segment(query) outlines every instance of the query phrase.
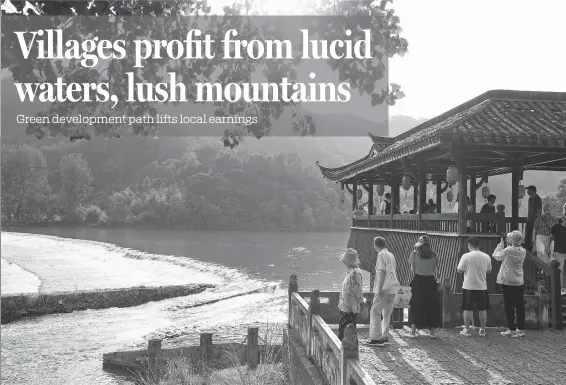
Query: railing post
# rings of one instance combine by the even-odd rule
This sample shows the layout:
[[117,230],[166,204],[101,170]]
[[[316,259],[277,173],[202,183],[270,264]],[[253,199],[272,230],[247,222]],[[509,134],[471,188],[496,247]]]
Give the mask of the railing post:
[[200,336],[200,354],[202,362],[206,362],[211,358],[213,349],[212,337],[212,333],[201,333]]
[[158,359],[160,355],[161,351],[161,340],[157,339],[151,339],[148,343],[148,367],[149,375],[153,382],[157,384],[160,382],[160,369],[158,363]]
[[259,365],[260,357],[258,327],[248,327],[247,346],[247,361],[249,369],[255,369]]
[[313,334],[313,324],[312,320],[314,315],[320,315],[320,297],[319,299],[320,294],[319,290],[315,290],[311,293],[308,311],[308,327],[307,340],[308,342],[306,347],[307,349],[307,358],[311,358],[313,349],[313,343],[312,339],[314,338]]
[[561,289],[561,277],[560,279],[561,272],[558,267],[559,267],[559,262],[554,259],[551,263],[551,285],[552,307],[552,322],[555,330],[563,330],[562,319]]
[[348,359],[359,359],[358,343],[356,325],[350,324],[345,327],[344,337],[341,344],[340,355],[340,380],[339,385],[349,385]]
[[539,299],[539,312],[538,316],[540,324],[540,330],[547,330],[549,326],[549,297],[546,291],[545,282],[546,281],[542,280],[538,282],[537,295]]
[[298,292],[298,285],[297,276],[294,274],[290,276],[290,279],[288,291],[288,328],[292,327],[291,323],[292,305],[292,301],[291,301],[293,293]]

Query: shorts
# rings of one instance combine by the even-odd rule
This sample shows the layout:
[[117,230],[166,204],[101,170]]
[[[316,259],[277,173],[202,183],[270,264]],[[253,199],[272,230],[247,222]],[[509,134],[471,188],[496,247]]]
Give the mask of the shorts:
[[462,289],[462,299],[461,310],[466,311],[474,311],[472,310],[484,311],[490,308],[489,295],[487,290],[472,290]]

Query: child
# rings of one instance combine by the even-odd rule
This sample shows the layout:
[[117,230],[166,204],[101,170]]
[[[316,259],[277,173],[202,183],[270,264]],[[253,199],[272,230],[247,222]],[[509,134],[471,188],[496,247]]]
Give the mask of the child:
[[344,280],[342,285],[342,289],[340,294],[338,307],[340,311],[339,322],[339,332],[338,337],[341,341],[344,336],[344,331],[347,325],[351,323],[355,325],[357,316],[363,309],[365,302],[363,295],[363,287],[362,274],[359,268],[360,263],[357,251],[349,247],[340,259],[347,266],[347,275]]
[[501,204],[499,204],[495,207],[497,208],[496,217],[496,230],[497,234],[504,236],[506,233],[506,228],[505,211],[505,206]]

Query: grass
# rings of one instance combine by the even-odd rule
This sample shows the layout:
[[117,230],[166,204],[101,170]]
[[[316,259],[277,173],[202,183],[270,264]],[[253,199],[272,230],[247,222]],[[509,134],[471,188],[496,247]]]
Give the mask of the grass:
[[[239,362],[235,351],[226,351],[221,360],[214,362],[204,362],[197,357],[164,357],[161,366],[162,373],[158,376],[147,361],[144,365],[145,367],[144,374],[136,374],[136,384],[141,385],[281,385],[293,384],[297,374],[287,363],[292,362],[289,358],[290,351],[287,345],[283,344],[283,326],[267,326],[261,337],[259,336],[260,344],[265,346],[260,355],[260,364],[254,369],[250,369],[245,363]],[[158,381],[154,377],[159,377]]]

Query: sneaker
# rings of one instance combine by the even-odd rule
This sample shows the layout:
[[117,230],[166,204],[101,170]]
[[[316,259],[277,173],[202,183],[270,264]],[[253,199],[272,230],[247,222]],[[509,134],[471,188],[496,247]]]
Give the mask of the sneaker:
[[458,334],[465,336],[470,336],[472,335],[471,331],[467,328],[465,328]]
[[521,330],[517,329],[517,331],[512,335],[509,337],[515,337],[513,338],[520,337],[524,337],[525,335],[525,333]]
[[486,335],[486,329],[484,328],[480,328],[478,334],[480,336],[485,337]]
[[561,295],[564,296],[566,295],[566,288],[562,288],[561,291]]
[[514,336],[516,333],[516,331],[508,330],[504,332],[499,333],[503,336]]

